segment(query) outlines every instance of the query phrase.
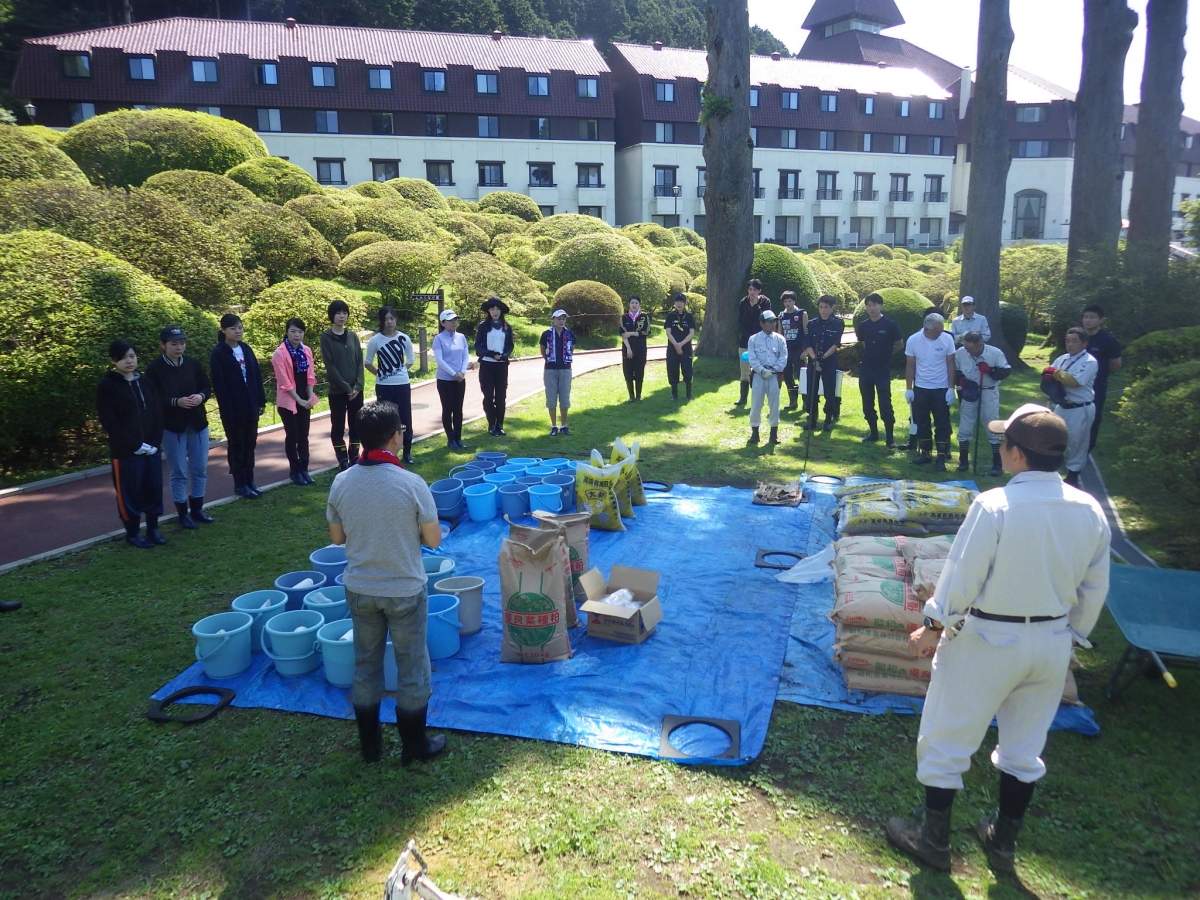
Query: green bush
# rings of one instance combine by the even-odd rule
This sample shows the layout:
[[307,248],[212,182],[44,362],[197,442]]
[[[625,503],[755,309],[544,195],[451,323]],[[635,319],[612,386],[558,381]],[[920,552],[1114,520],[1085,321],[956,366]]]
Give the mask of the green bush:
[[1050,322],[1050,306],[1052,299],[1063,287],[1065,278],[1067,247],[1059,245],[1038,244],[1039,245],[1009,247],[1001,250],[999,291],[1001,300],[1020,306],[1028,315],[1030,320],[1039,331],[1049,330]]
[[893,253],[893,259],[908,260],[912,254],[906,248],[900,247],[894,247],[892,251]]
[[439,227],[458,240],[457,256],[469,253],[488,253],[492,240],[484,231],[460,213],[436,209],[426,211],[426,215]]
[[793,290],[797,297],[797,306],[808,311],[810,315],[816,315],[816,302],[820,295],[816,281],[810,268],[802,262],[799,255],[781,245],[760,243],[755,245],[750,277],[757,278],[762,282],[764,294],[771,299],[773,309],[782,309],[782,303],[779,298],[784,291]]
[[571,329],[577,334],[615,334],[619,327],[620,318],[623,312],[622,298],[609,285],[589,280],[577,280],[564,285],[555,292],[552,303],[553,309],[564,308],[572,317],[569,321]]
[[649,304],[663,296],[668,288],[668,280],[658,265],[641,252],[623,236],[615,233],[581,235],[557,246],[534,266],[532,276],[555,290],[573,281],[587,280],[605,283],[623,298],[635,295],[646,299]]
[[494,241],[500,236],[506,234],[518,234],[523,232],[529,227],[529,223],[519,217],[507,214],[491,213],[468,212],[463,214],[465,218],[483,230]]
[[147,179],[142,186],[145,190],[153,190],[173,198],[187,208],[195,217],[208,224],[214,224],[237,209],[259,202],[257,197],[243,186],[220,174],[195,170],[171,170],[156,174]]
[[873,244],[863,250],[863,254],[886,260],[891,260],[895,258],[893,248],[883,244]]
[[695,318],[698,332],[702,328],[706,309],[706,299],[704,295],[691,292],[685,294],[687,301],[686,306],[687,310],[691,312]]
[[963,237],[958,237],[947,246],[945,251],[948,261],[957,262],[962,262]]
[[691,286],[691,291],[702,296],[706,296],[707,284],[707,272],[702,272],[693,279]]
[[180,324],[202,348],[216,342],[216,321],[138,269],[111,254],[51,232],[22,232],[0,235],[0,306],[5,314],[0,319],[0,408],[0,452],[36,452],[37,448],[69,429],[80,433],[94,416],[94,391],[108,367],[107,348],[112,339],[127,338],[137,346],[144,367],[157,350],[158,331],[166,324]]
[[478,207],[480,212],[515,216],[527,222],[536,222],[543,218],[537,205],[529,196],[507,191],[499,191],[487,194],[478,201]]
[[825,294],[837,297],[840,309],[851,310],[858,298],[855,292],[841,277],[840,271],[834,272],[817,260],[810,260],[808,256],[798,254],[797,258],[811,270],[817,286],[818,296]]
[[371,199],[392,201],[408,207],[413,206],[410,202],[403,198],[390,182],[365,181],[350,186],[346,189],[346,193]]
[[1139,379],[1153,370],[1200,358],[1200,325],[1153,332],[1136,339],[1123,349],[1123,371],[1128,382]]
[[225,172],[227,177],[250,190],[261,200],[281,205],[292,199],[309,194],[322,194],[323,189],[310,174],[298,165],[276,157],[266,157],[245,162],[232,168]]
[[499,259],[511,266],[527,274],[531,274],[535,266],[544,254],[539,253],[529,241],[511,241],[493,250],[493,254]]
[[66,132],[56,129],[41,125],[27,125],[21,127],[27,133],[32,136],[39,137],[56,146],[62,139]]
[[675,226],[670,229],[675,236],[677,243],[681,246],[685,243],[702,250],[706,250],[706,239],[693,230],[679,226]]
[[373,231],[385,234],[394,241],[420,242],[433,244],[442,242],[441,235],[431,219],[420,211],[401,205],[384,201],[376,201],[353,207],[358,231]]
[[[859,253],[848,251],[837,251],[824,257],[827,263],[840,269],[850,268],[863,262],[865,251]],[[806,259],[817,259],[819,255],[815,253],[806,255]],[[890,249],[885,246],[884,249]]]
[[1010,349],[1015,353],[1019,354],[1024,346],[1029,330],[1030,319],[1024,309],[1017,305],[1000,301],[1000,322],[1002,334]]
[[465,200],[456,196],[450,195],[445,198],[447,206],[451,210],[463,212],[478,212],[478,204],[474,202]]
[[693,254],[682,257],[675,264],[677,267],[689,273],[693,280],[707,271],[707,258],[706,254]]
[[934,303],[945,309],[955,310],[960,293],[961,264],[952,264],[945,271],[927,278],[920,288],[921,292]]
[[450,208],[445,197],[440,192],[437,187],[427,180],[414,178],[394,178],[385,183],[390,186],[401,196],[412,203],[418,208],[432,210],[445,210]]
[[1127,387],[1122,396],[1116,415],[1130,441],[1119,450],[1122,460],[1134,470],[1152,474],[1152,479],[1192,504],[1200,504],[1200,360],[1194,359],[1157,368]]
[[336,247],[341,246],[347,237],[356,231],[357,225],[356,216],[347,205],[325,194],[312,194],[295,198],[286,202],[283,207],[296,213],[302,217],[331,244]]
[[384,303],[396,307],[398,318],[405,324],[420,324],[426,316],[426,303],[410,301],[410,293],[421,293],[438,279],[450,258],[450,250],[443,246],[407,241],[381,241],[361,247],[348,254],[341,262],[338,273],[350,282],[378,290]]
[[529,275],[491,255],[483,252],[472,252],[458,257],[442,271],[442,281],[451,288],[460,316],[469,321],[482,319],[482,313],[473,319],[481,304],[490,296],[499,296],[508,304],[513,314],[526,316],[532,319],[545,316],[547,302],[544,285],[533,280]]
[[54,179],[79,183],[87,183],[87,179],[76,163],[54,144],[27,128],[0,124],[0,179],[20,180],[39,179]]
[[601,219],[591,216],[579,214],[562,213],[547,217],[533,224],[526,233],[532,237],[548,237],[560,243],[583,234],[594,233],[610,233],[613,229]]
[[690,252],[694,252],[694,248],[690,248],[686,251],[682,248],[673,246],[669,247],[657,246],[652,247],[651,252],[672,266]]
[[926,258],[931,261],[940,263],[951,262],[946,253],[939,251],[926,254]]
[[640,236],[656,247],[677,247],[677,237],[668,229],[655,223],[640,222],[628,225],[619,230],[623,233]]
[[306,325],[305,344],[312,348],[317,368],[318,381],[324,381],[324,365],[320,350],[320,334],[330,326],[327,311],[330,304],[337,299],[345,302],[350,310],[348,324],[352,329],[370,325],[367,303],[360,295],[332,282],[289,279],[272,286],[263,291],[256,303],[242,316],[245,329],[245,342],[249,344],[262,364],[268,367],[271,356],[284,339],[287,319],[299,317]]
[[941,263],[931,260],[924,256],[917,256],[909,259],[909,264],[910,268],[923,274],[930,276],[941,274],[951,268],[953,264]]
[[270,203],[261,203],[240,209],[224,220],[226,227],[241,237],[248,247],[253,262],[265,271],[269,281],[273,284],[293,275],[316,277],[331,277],[337,270],[339,259],[336,249],[303,218],[293,211]]
[[[883,300],[883,313],[897,323],[902,336],[905,340],[923,328],[923,321],[930,304],[928,298],[914,290],[899,288],[885,288],[878,291]],[[852,322],[856,325],[867,318],[865,303],[860,301],[854,309]],[[893,366],[904,364],[904,353],[902,348],[899,353],[895,354],[892,361]]]
[[254,132],[238,122],[201,113],[166,108],[149,111],[126,109],[97,116],[73,126],[58,144],[59,148],[74,160],[94,184],[126,187],[139,185],[156,173],[176,169],[186,169],[223,173],[250,160],[268,158],[266,147]]
[[366,231],[356,231],[347,236],[342,243],[342,251],[345,256],[363,246],[381,241],[386,241],[391,239],[386,235],[378,232]]
[[860,264],[842,271],[842,278],[855,292],[861,298],[868,294],[888,287],[903,288],[914,290],[921,288],[926,279],[918,272],[910,268],[904,260],[875,259],[867,256]]

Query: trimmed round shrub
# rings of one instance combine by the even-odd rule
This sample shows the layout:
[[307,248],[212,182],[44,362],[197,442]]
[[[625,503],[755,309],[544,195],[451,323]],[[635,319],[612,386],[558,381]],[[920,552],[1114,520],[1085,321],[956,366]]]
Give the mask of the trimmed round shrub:
[[928,277],[920,287],[920,291],[934,303],[944,308],[952,310],[956,309],[960,288],[961,266],[957,264],[953,264],[944,271],[938,274]]
[[532,276],[555,290],[573,281],[588,280],[601,282],[609,286],[623,299],[636,294],[652,304],[668,290],[668,283],[659,266],[645,256],[623,236],[614,233],[604,234],[585,234],[562,243],[540,260],[534,267]]
[[702,296],[706,296],[707,284],[707,274],[705,270],[693,279],[691,286],[691,291]]
[[480,212],[511,215],[528,222],[536,222],[543,218],[537,205],[529,196],[507,191],[498,191],[487,194],[478,201],[478,208]]
[[1024,347],[1029,329],[1029,316],[1020,306],[1000,301],[1000,322],[1002,334],[1010,349],[1018,355]]
[[677,243],[681,246],[685,243],[702,250],[706,250],[706,239],[693,230],[679,226],[674,226],[669,230],[675,235]]
[[662,272],[668,283],[666,293],[660,297],[648,297],[644,298],[647,305],[652,308],[674,294],[685,292],[689,289],[692,277],[687,271],[675,266],[662,266]]
[[357,230],[356,216],[347,205],[325,194],[311,194],[289,200],[284,207],[298,214],[335,247],[341,246],[347,237]]
[[343,254],[348,254],[364,246],[381,241],[391,240],[388,236],[379,232],[367,231],[357,231],[352,233],[343,240],[342,245],[342,250]]
[[652,245],[656,247],[676,247],[678,243],[675,235],[668,229],[656,223],[641,222],[628,225],[619,230],[623,233],[641,236]]
[[[650,251],[668,263],[672,265],[689,253],[680,247],[666,247],[654,246]],[[688,250],[694,252],[694,248],[688,248]]]
[[933,262],[945,263],[950,261],[945,253],[941,251],[936,251],[926,255],[927,259]]
[[544,254],[538,252],[529,241],[511,241],[493,250],[493,254],[499,259],[527,274],[532,273],[534,267]]
[[39,179],[53,179],[86,184],[87,178],[77,164],[58,147],[27,127],[0,125],[0,179],[20,180]]
[[443,246],[403,241],[381,241],[364,246],[351,252],[341,262],[338,273],[350,282],[379,290],[384,304],[395,306],[399,320],[407,324],[423,322],[426,315],[426,303],[414,303],[410,298],[411,293],[423,293],[425,288],[438,279],[450,258],[450,250]]
[[623,309],[622,298],[609,285],[589,280],[577,280],[563,285],[555,293],[551,304],[555,309],[563,308],[571,315],[570,326],[575,333],[596,335],[617,333]]
[[90,181],[96,184],[127,187],[140,185],[152,175],[167,170],[186,169],[223,173],[250,160],[269,158],[265,145],[253,131],[238,122],[197,112],[165,108],[149,111],[126,109],[97,116],[73,126],[59,143],[58,147],[76,162]]
[[227,177],[250,190],[261,200],[281,205],[292,199],[309,194],[323,194],[322,188],[311,175],[298,165],[276,157],[268,157],[248,161],[225,171]]
[[57,146],[67,132],[41,125],[26,125],[21,127],[23,131],[32,136],[39,137],[56,146]]
[[686,255],[675,262],[675,266],[689,273],[692,279],[706,273],[707,269],[707,258],[704,253]]
[[463,213],[465,218],[483,230],[494,241],[502,235],[522,233],[529,227],[529,223],[518,217],[505,214],[474,213]]
[[402,197],[421,209],[438,210],[445,210],[450,208],[445,197],[441,193],[436,186],[424,179],[400,177],[384,182],[396,191]]
[[[825,255],[821,260],[832,267],[843,269],[852,267],[859,264],[864,261],[863,254],[849,251],[835,251],[834,253]],[[818,259],[818,254],[815,253],[806,255],[806,259]]]
[[892,247],[893,259],[908,260],[912,255],[910,251],[902,247]]
[[1131,470],[1152,473],[1153,479],[1192,504],[1200,504],[1200,360],[1193,359],[1153,370],[1127,387],[1122,396],[1116,415],[1130,441],[1118,451]]
[[696,320],[697,332],[703,327],[704,318],[706,309],[706,299],[704,295],[692,292],[685,293],[687,299],[686,308],[692,313]]
[[877,257],[881,259],[890,260],[894,259],[894,249],[884,244],[873,244],[863,250],[864,254],[870,256]]
[[367,303],[360,295],[332,282],[289,279],[272,286],[263,291],[256,303],[242,316],[245,329],[245,342],[251,346],[261,363],[268,366],[272,354],[285,338],[286,323],[289,318],[297,317],[304,321],[306,328],[305,344],[312,348],[318,371],[318,382],[324,379],[324,364],[320,351],[320,334],[329,326],[328,307],[335,299],[345,302],[350,310],[348,324],[352,329],[370,324]]
[[484,316],[478,307],[490,296],[499,296],[508,304],[514,314],[535,318],[545,315],[547,301],[543,284],[535,281],[527,274],[485,252],[472,252],[458,257],[442,271],[442,281],[451,288],[460,316],[466,321],[479,321]]
[[428,210],[425,214],[439,227],[458,240],[457,254],[461,255],[474,252],[488,253],[492,241],[485,232],[461,214],[451,212],[447,210]]
[[109,366],[106,349],[113,339],[126,338],[134,343],[145,365],[157,351],[158,331],[166,324],[179,324],[204,348],[216,342],[216,320],[133,266],[107,252],[51,232],[24,231],[0,236],[0,306],[6,313],[0,320],[0,422],[0,451],[30,450],[68,430],[81,430],[94,416],[94,391]]
[[465,200],[456,196],[450,195],[445,198],[447,206],[450,210],[465,212],[478,212],[478,204],[474,202]]
[[759,279],[763,284],[763,293],[771,299],[773,309],[783,309],[779,299],[783,291],[791,290],[797,295],[797,306],[808,311],[811,316],[816,314],[816,305],[819,293],[816,281],[810,269],[801,261],[800,256],[787,248],[776,244],[756,244],[749,277]]
[[810,270],[817,284],[818,296],[826,294],[836,297],[839,302],[839,308],[845,310],[851,310],[858,298],[854,291],[842,278],[839,271],[833,272],[819,261],[811,261],[805,255],[796,255]]
[[540,220],[528,228],[527,234],[532,237],[548,237],[559,242],[565,241],[583,234],[594,233],[610,233],[613,229],[606,222],[593,216],[579,214],[561,213]]
[[918,255],[910,259],[908,263],[911,269],[930,276],[940,274],[951,268],[953,264],[945,263],[940,263],[930,260],[923,256]]
[[[894,320],[905,340],[913,334],[922,329],[925,313],[931,304],[927,298],[916,291],[902,288],[885,288],[878,291],[883,300],[883,314]],[[854,308],[853,321],[855,325],[867,318],[865,303],[860,301]],[[903,364],[904,354],[903,349],[893,356],[892,365]]]
[[351,186],[346,189],[347,194],[356,195],[372,199],[394,201],[406,206],[412,205],[404,199],[389,182],[364,181]]
[[171,197],[183,205],[195,216],[206,223],[213,224],[239,208],[259,202],[257,197],[246,188],[223,175],[195,170],[171,170],[153,175],[143,183],[143,189],[155,191]]
[[1132,381],[1143,377],[1153,369],[1193,360],[1200,359],[1200,325],[1152,332],[1131,342],[1123,350],[1123,372],[1127,381]]
[[299,215],[291,210],[267,202],[239,209],[225,220],[226,227],[240,236],[247,245],[253,262],[264,270],[270,283],[274,284],[291,275],[318,277],[331,277],[337,270],[339,260],[338,253],[328,241]]
[[883,288],[894,287],[915,290],[921,287],[925,280],[924,276],[909,267],[907,263],[901,260],[874,259],[868,257],[860,264],[842,271],[841,276],[860,298]]
[[392,240],[431,243],[441,243],[439,232],[432,220],[419,211],[399,204],[382,201],[376,201],[353,207],[358,231],[373,231],[385,234]]

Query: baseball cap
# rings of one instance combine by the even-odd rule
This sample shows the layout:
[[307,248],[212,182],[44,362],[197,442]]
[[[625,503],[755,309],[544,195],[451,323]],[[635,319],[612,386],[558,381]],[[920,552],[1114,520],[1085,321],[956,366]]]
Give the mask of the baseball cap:
[[561,308],[555,310],[552,314],[552,318],[565,317],[569,317],[569,313],[565,310]]
[[1066,451],[1068,436],[1066,423],[1060,416],[1045,407],[1032,403],[1026,403],[1016,409],[1007,420],[996,420],[988,423],[988,431],[995,434],[1003,434],[1014,443],[1034,453],[1049,456],[1061,455]]
[[974,297],[968,295],[961,298],[960,305],[967,305],[965,304],[973,305],[975,304]]
[[777,319],[776,314],[772,311],[768,309],[761,312],[760,317],[760,321],[773,321]]
[[180,326],[167,326],[160,330],[159,341],[163,343],[180,340],[186,341],[188,337]]
[[454,310],[446,309],[439,314],[439,322],[445,322],[449,320],[458,318],[457,314]]

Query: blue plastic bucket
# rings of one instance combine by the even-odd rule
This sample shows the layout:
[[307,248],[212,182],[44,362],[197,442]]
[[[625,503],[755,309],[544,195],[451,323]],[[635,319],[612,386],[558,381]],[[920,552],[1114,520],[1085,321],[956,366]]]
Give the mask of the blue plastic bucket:
[[480,451],[475,454],[475,459],[492,461],[498,467],[505,464],[508,454],[500,451]]
[[447,508],[437,507],[438,517],[444,519],[458,519],[465,513],[465,504],[461,498],[454,506]]
[[509,458],[506,464],[520,466],[523,468],[527,468],[538,465],[541,462],[540,458]]
[[277,590],[260,590],[241,595],[233,600],[231,604],[233,610],[251,615],[253,621],[250,639],[251,652],[261,652],[260,640],[262,627],[265,622],[286,610],[287,594]]
[[484,579],[476,576],[461,576],[439,580],[433,585],[437,595],[453,595],[458,598],[459,604],[457,616],[460,621],[460,634],[467,635],[477,633],[482,628],[482,594],[485,583]]
[[526,475],[544,478],[551,475],[557,474],[558,470],[552,467],[543,464],[537,466],[531,467],[526,470]]
[[436,506],[440,509],[453,507],[461,500],[463,485],[462,481],[456,478],[447,478],[433,482],[430,486],[430,490],[434,498]]
[[468,514],[472,521],[479,522],[489,521],[497,515],[496,486],[492,484],[482,483],[468,486],[464,490],[464,497],[466,502]]
[[344,586],[345,573],[343,572],[338,574],[334,580],[334,584],[340,586]]
[[575,476],[563,470],[556,474],[545,478],[544,483],[548,485],[556,485],[560,487],[562,494],[562,512],[569,512],[575,496]]
[[572,467],[573,469],[573,463],[569,460],[565,458],[554,458],[545,460],[540,464],[544,467],[548,467],[561,470],[565,468]]
[[502,513],[510,518],[516,518],[527,515],[529,511],[528,485],[519,484],[500,485],[498,493],[500,499]]
[[316,633],[325,623],[322,614],[313,610],[296,610],[282,613],[268,621],[264,626],[261,638],[262,649],[274,662],[276,671],[283,676],[297,676],[312,671],[320,665],[321,659],[316,652]]
[[524,475],[517,478],[515,483],[528,487],[532,485],[541,484],[543,483],[543,478],[536,476],[530,476]]
[[524,473],[526,467],[508,464],[504,464],[497,467],[495,471],[498,474],[508,474],[512,475],[516,478],[521,477]]
[[[326,576],[315,570],[302,571],[287,573],[278,577],[274,584],[275,589],[282,591],[288,596],[286,611],[295,611],[301,608],[304,596],[310,592],[324,586],[327,582]],[[294,586],[306,579],[311,579],[312,583],[302,587]]]
[[433,594],[428,596],[428,620],[426,641],[430,659],[435,660],[453,656],[459,652],[461,624],[458,618],[459,598],[452,594]]
[[556,513],[562,512],[562,494],[560,486],[548,484],[529,485],[528,492],[530,507],[533,511],[541,510]]
[[496,499],[497,511],[501,510],[501,498],[499,493],[499,489],[504,486],[514,484],[515,478],[512,474],[490,473],[484,476],[484,483],[494,484],[497,489]]
[[340,687],[349,687],[353,685],[355,665],[354,643],[352,639],[342,640],[343,636],[352,632],[353,624],[349,619],[325,623],[317,631],[317,648],[323,660],[326,679],[330,684]]
[[477,469],[486,474],[494,471],[499,464],[494,461],[477,459],[463,464],[469,467]]
[[454,478],[462,482],[464,488],[475,484],[479,484],[482,480],[483,472],[475,467],[466,465],[460,465],[452,468],[449,472],[449,477]]
[[340,572],[345,569],[347,562],[344,546],[334,545],[328,545],[312,552],[308,558],[313,569],[325,575],[327,582],[332,582]]
[[426,555],[421,558],[427,579],[427,589],[431,589],[434,581],[454,576],[456,572],[456,564],[453,559],[443,556],[434,556]]
[[390,692],[396,692],[398,684],[398,671],[396,662],[393,642],[389,636],[386,641],[384,659],[384,690]]
[[197,661],[201,662],[208,678],[215,679],[227,678],[240,674],[249,668],[251,660],[250,640],[253,618],[245,612],[231,611],[208,616],[192,625],[192,633],[196,640],[195,654]]
[[332,622],[346,618],[349,614],[344,586],[327,586],[306,594],[302,604],[302,609],[310,609],[321,613],[326,623]]

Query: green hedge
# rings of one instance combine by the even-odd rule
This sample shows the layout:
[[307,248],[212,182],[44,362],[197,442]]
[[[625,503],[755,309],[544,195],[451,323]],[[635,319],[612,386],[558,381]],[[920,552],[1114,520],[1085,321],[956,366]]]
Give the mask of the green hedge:
[[681,246],[685,243],[702,250],[706,250],[706,239],[693,230],[679,226],[675,226],[670,229],[672,233],[676,236],[677,243]]
[[693,279],[691,286],[691,291],[702,296],[706,296],[707,286],[707,272],[702,272]]
[[263,269],[272,284],[294,275],[318,277],[330,277],[337,271],[339,257],[334,247],[302,217],[291,210],[269,203],[261,203],[240,209],[225,220],[225,225],[245,242],[256,265]]
[[[877,291],[884,300],[882,313],[896,322],[904,340],[923,328],[923,321],[930,304],[928,298],[916,291],[902,288],[885,288]],[[853,323],[857,324],[867,318],[865,302],[859,302],[854,309]],[[893,366],[904,363],[904,349],[895,354],[892,361]]]
[[811,316],[816,314],[816,306],[820,292],[812,272],[793,251],[779,244],[755,244],[750,277],[759,279],[763,285],[763,292],[771,300],[772,308],[778,311],[783,307],[780,297],[784,291],[791,290],[796,293],[798,306],[808,311]]
[[601,219],[591,216],[579,214],[563,213],[547,217],[531,225],[526,233],[533,237],[548,237],[560,242],[588,233],[609,233],[614,229]]
[[408,296],[413,293],[421,293],[438,279],[450,258],[450,250],[445,246],[405,241],[381,241],[361,247],[348,254],[341,262],[338,273],[352,283],[376,289],[380,292],[384,303],[395,307],[402,324],[421,324],[426,317],[426,303],[412,303]]
[[372,199],[393,201],[406,206],[413,205],[405,200],[390,183],[366,181],[358,183],[347,188],[346,193]]
[[242,317],[245,330],[244,341],[251,346],[265,370],[270,366],[270,357],[285,337],[285,323],[289,318],[298,317],[306,324],[305,344],[312,348],[317,368],[318,381],[324,380],[324,365],[320,350],[320,336],[330,325],[327,313],[329,304],[336,300],[344,301],[350,309],[348,324],[351,328],[361,328],[373,325],[367,304],[361,295],[330,282],[287,279],[264,290],[258,300]]
[[624,233],[638,235],[642,237],[655,247],[668,248],[673,248],[678,246],[676,235],[666,228],[656,223],[639,222],[625,226],[620,230]]
[[509,305],[513,314],[536,318],[542,317],[548,312],[544,284],[535,281],[527,274],[484,252],[472,252],[458,257],[442,271],[442,281],[451,288],[460,316],[466,321],[478,321],[483,318],[479,306],[490,296],[499,296]]
[[527,222],[536,222],[543,218],[540,210],[535,202],[529,196],[507,191],[500,191],[487,194],[478,201],[478,208],[480,212],[515,216]]
[[910,267],[906,261],[900,260],[875,259],[868,256],[857,265],[843,270],[841,274],[842,278],[860,298],[884,288],[902,288],[917,290],[922,287],[926,279],[923,275]]
[[386,201],[374,201],[353,207],[358,231],[375,231],[388,235],[392,240],[431,243],[445,243],[444,238],[430,218],[418,210]]
[[387,235],[378,232],[366,231],[357,231],[352,233],[343,240],[342,245],[342,252],[347,255],[355,250],[373,243],[391,240]]
[[1194,359],[1154,369],[1128,386],[1115,413],[1129,442],[1119,450],[1121,458],[1134,470],[1143,472],[1192,504],[1200,504],[1200,360]]
[[254,159],[231,168],[225,173],[229,178],[248,189],[261,200],[281,205],[300,196],[323,193],[323,189],[310,174],[298,165],[276,157],[268,157],[260,159]]
[[1152,370],[1200,358],[1200,325],[1153,332],[1137,339],[1126,346],[1123,351],[1123,371],[1127,380],[1131,381],[1142,378]]
[[1007,344],[1013,352],[1019,354],[1024,346],[1029,330],[1030,318],[1023,308],[1017,305],[1001,301],[1000,306],[1001,331]]
[[209,224],[214,224],[237,209],[258,202],[258,198],[246,188],[221,174],[194,170],[171,170],[153,175],[144,182],[143,188],[165,194],[182,204],[197,218]]
[[158,331],[166,324],[181,324],[201,348],[216,342],[216,320],[136,268],[109,253],[51,232],[25,232],[0,235],[0,307],[6,312],[0,319],[0,415],[0,451],[10,453],[25,447],[30,450],[68,430],[82,430],[94,416],[94,391],[109,366],[107,348],[112,339],[129,338],[139,351],[143,368],[158,350]]
[[435,210],[445,210],[450,208],[445,197],[441,193],[436,186],[424,179],[402,178],[390,179],[386,184],[392,187],[399,195],[422,209]]
[[662,269],[625,238],[615,233],[601,234],[585,234],[562,243],[544,257],[534,267],[532,276],[555,290],[571,282],[583,280],[599,281],[609,286],[623,299],[637,294],[650,306],[655,306],[668,290],[669,282]]
[[265,145],[253,131],[237,122],[205,114],[177,109],[140,110],[126,109],[97,116],[73,126],[58,144],[59,148],[76,162],[92,183],[113,186],[137,186],[156,173],[176,169],[186,169],[223,173],[250,160],[269,157]]
[[458,246],[455,252],[459,255],[478,252],[486,253],[490,250],[491,240],[489,235],[462,214],[446,210],[432,209],[425,213],[436,226],[447,232],[457,240]]
[[295,198],[286,202],[283,207],[296,213],[302,217],[328,241],[335,247],[340,247],[348,236],[357,230],[356,216],[347,205],[326,194],[312,194]]
[[893,248],[883,244],[874,244],[867,247],[863,252],[865,255],[875,257],[886,260],[891,260],[895,258]]
[[497,258],[529,275],[543,255],[534,248],[531,242],[522,240],[515,240],[493,248],[492,252]]
[[569,320],[570,327],[576,334],[616,334],[623,310],[622,298],[609,285],[589,280],[577,280],[564,285],[555,292],[551,305],[554,309],[563,308],[574,318]]
[[27,128],[0,124],[0,179],[18,180],[39,179],[54,179],[79,183],[87,183],[87,178],[75,162],[54,144]]

